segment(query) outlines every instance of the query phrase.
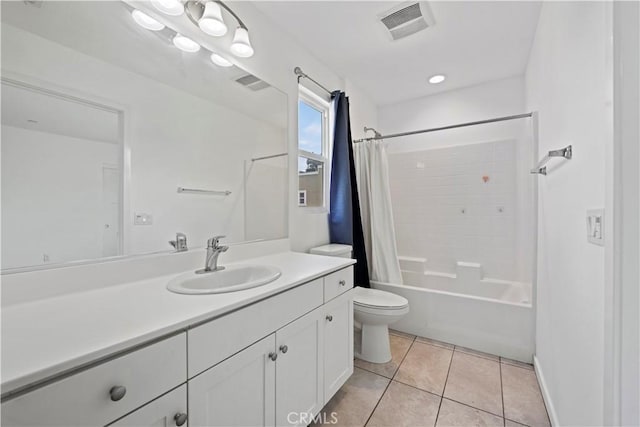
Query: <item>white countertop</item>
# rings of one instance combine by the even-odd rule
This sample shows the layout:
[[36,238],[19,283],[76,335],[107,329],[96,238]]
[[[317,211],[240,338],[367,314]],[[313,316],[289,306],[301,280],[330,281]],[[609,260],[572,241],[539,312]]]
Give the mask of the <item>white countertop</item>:
[[180,273],[9,306],[2,310],[1,367],[3,395],[128,348],[183,329],[202,321],[216,317],[355,263],[353,259],[325,257],[291,252],[286,252],[229,264],[261,264],[277,266],[282,272],[281,277],[272,283],[252,289],[222,294],[200,295],[185,295],[173,293],[166,289],[167,282]]

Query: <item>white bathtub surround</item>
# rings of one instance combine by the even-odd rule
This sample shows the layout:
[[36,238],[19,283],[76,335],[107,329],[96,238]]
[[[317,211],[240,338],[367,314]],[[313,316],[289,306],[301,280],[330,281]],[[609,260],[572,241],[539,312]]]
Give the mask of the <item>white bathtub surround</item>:
[[392,208],[392,200],[389,185],[389,172],[386,148],[386,143],[382,141],[366,141],[354,145],[354,156],[364,235],[368,261],[372,280],[396,283],[402,283],[402,278],[398,261],[398,255]]
[[183,295],[170,292],[166,289],[167,284],[176,274],[172,274],[81,291],[3,307],[2,312],[2,395],[7,394],[33,383],[42,381],[84,364],[183,329],[187,327],[232,311],[355,263],[351,259],[322,257],[287,252],[252,259],[246,263],[276,266],[283,272],[278,280],[261,287],[226,294],[208,295]]

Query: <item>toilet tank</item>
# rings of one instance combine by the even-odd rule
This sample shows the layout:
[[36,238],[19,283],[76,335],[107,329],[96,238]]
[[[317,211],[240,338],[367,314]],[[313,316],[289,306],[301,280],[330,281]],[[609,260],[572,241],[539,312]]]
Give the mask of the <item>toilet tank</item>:
[[337,257],[350,258],[352,257],[352,246],[348,245],[340,244],[329,244],[324,246],[315,247],[310,249],[310,253],[320,255]]

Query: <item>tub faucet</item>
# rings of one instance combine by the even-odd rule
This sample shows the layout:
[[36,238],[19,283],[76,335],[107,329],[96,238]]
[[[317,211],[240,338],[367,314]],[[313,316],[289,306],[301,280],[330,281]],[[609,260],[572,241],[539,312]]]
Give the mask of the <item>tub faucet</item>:
[[216,236],[211,238],[207,242],[207,250],[205,264],[205,268],[201,270],[195,272],[199,274],[213,272],[223,270],[225,267],[217,265],[218,257],[220,253],[225,252],[230,248],[227,246],[219,246],[219,240],[227,236]]

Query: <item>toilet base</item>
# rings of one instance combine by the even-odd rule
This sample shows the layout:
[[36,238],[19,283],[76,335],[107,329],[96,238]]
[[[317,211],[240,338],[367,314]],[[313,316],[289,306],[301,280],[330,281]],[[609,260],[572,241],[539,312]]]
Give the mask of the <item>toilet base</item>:
[[356,352],[355,357],[362,360],[373,363],[388,363],[392,358],[390,348],[389,334],[387,325],[372,325],[362,324],[361,337],[361,343],[360,352]]

